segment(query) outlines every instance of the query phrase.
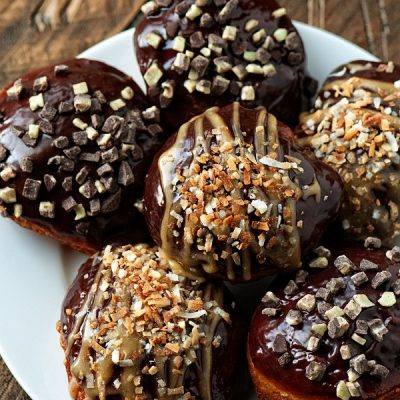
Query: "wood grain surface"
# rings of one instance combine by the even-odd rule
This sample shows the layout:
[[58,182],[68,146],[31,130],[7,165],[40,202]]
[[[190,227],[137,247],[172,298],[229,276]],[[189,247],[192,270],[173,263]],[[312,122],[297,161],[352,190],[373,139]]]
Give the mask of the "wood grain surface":
[[[0,87],[31,69],[72,57],[94,44],[123,30],[132,25],[143,0],[18,0],[10,1],[0,0]],[[400,34],[400,0],[280,0],[281,5],[286,7],[291,17],[334,32],[367,49],[383,59],[400,62],[400,46],[398,38]],[[0,400],[30,400],[22,390],[0,358]]]

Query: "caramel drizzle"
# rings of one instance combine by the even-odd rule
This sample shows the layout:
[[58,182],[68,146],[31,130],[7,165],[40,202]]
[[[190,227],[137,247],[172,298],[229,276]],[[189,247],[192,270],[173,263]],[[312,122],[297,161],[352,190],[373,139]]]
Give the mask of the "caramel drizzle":
[[[232,132],[228,129],[227,124],[219,113],[219,108],[215,107],[208,110],[201,116],[182,126],[177,135],[175,143],[159,157],[158,163],[165,202],[165,208],[160,231],[163,252],[167,258],[171,260],[171,267],[179,274],[198,279],[204,276],[198,268],[199,264],[207,274],[217,273],[219,269],[212,254],[193,251],[194,239],[190,233],[195,226],[183,212],[178,202],[174,198],[174,190],[171,183],[174,178],[174,174],[179,164],[186,138],[191,133],[190,129],[194,129],[194,144],[191,150],[193,155],[190,164],[185,167],[189,175],[194,173],[193,168],[195,161],[195,157],[203,148],[205,153],[209,152],[207,141],[204,135],[204,120],[208,121],[214,129],[218,129],[222,137],[222,142],[228,142],[236,140],[244,140],[240,122],[240,103],[234,103],[231,122]],[[283,158],[281,151],[278,134],[277,119],[263,108],[259,108],[258,113],[255,140],[256,158],[259,159],[271,152],[278,152],[278,158]],[[296,208],[296,200],[287,199],[286,206],[290,211],[290,219],[289,224],[291,231],[289,235],[290,250],[286,249],[285,255],[279,255],[279,249],[269,251],[269,255],[275,253],[272,257],[277,257],[278,263],[285,258],[294,267],[299,267],[301,262],[300,237],[297,227]],[[266,249],[261,247],[247,220],[242,220],[240,228],[251,236],[250,247],[241,250],[240,259],[240,265],[243,279],[250,280],[252,276],[251,266],[252,262],[251,250],[256,253],[266,255]],[[182,264],[172,261],[177,258],[174,253],[174,238],[172,233],[174,222],[171,216],[172,211],[183,216],[184,220],[183,247],[178,254]],[[262,190],[254,188],[258,198],[267,201],[270,206],[270,215],[279,216],[279,199],[270,194],[266,195]],[[227,278],[231,280],[235,279],[234,263],[232,257],[228,257],[225,261]],[[288,171],[283,178],[288,186],[294,190],[299,189],[297,185],[289,179]],[[235,190],[229,193],[235,199],[244,199],[241,191]],[[227,253],[232,254],[232,246],[227,243],[226,248]],[[247,150],[243,147],[241,151],[243,156]],[[188,270],[183,269],[182,265],[186,266]]]
[[[70,368],[71,374],[70,391],[74,399],[79,386],[83,387],[86,399],[95,400],[106,400],[108,396],[118,395],[127,400],[135,400],[137,395],[135,391],[137,387],[134,382],[134,377],[142,376],[142,362],[145,358],[143,345],[140,337],[137,333],[129,334],[125,328],[117,325],[112,335],[112,339],[117,345],[110,345],[111,350],[117,349],[122,354],[137,354],[141,355],[133,360],[133,365],[127,366],[116,366],[112,360],[112,352],[110,351],[99,357],[93,357],[91,349],[93,345],[93,331],[90,325],[91,316],[96,320],[95,316],[104,306],[103,292],[99,289],[102,281],[111,275],[111,269],[101,263],[95,277],[94,281],[80,310],[76,315],[73,327],[68,337],[65,355],[68,359],[80,331],[82,335],[81,345],[78,354]],[[212,400],[212,372],[213,366],[212,345],[218,325],[222,319],[221,315],[210,311],[202,328],[205,334],[205,344],[201,345],[199,350],[202,354],[201,362],[187,350],[185,356],[190,362],[184,363],[179,374],[173,374],[172,358],[164,356],[153,356],[158,371],[154,378],[156,382],[161,379],[166,383],[166,388],[173,389],[183,386],[186,370],[193,365],[196,371],[201,398],[205,400]],[[205,291],[204,301],[215,300],[219,307],[223,307],[224,299],[223,290],[217,287],[206,286]],[[158,400],[176,400],[182,396],[181,394],[169,394],[157,387],[157,396]],[[129,287],[120,295],[122,304],[129,309],[132,299]],[[117,389],[112,383],[115,378],[116,369],[118,368],[120,385]],[[89,386],[88,377],[92,376],[92,382]]]

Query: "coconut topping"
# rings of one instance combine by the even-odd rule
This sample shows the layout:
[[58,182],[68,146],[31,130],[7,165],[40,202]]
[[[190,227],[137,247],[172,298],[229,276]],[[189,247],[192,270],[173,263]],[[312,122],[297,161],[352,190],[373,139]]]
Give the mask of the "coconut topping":
[[[85,392],[103,398],[112,394],[129,395],[129,399],[145,399],[143,380],[154,379],[156,398],[189,399],[195,398],[182,383],[185,371],[193,365],[198,376],[200,391],[206,399],[210,389],[212,362],[212,348],[218,347],[223,339],[215,334],[219,321],[230,324],[230,316],[223,308],[223,291],[211,285],[199,286],[198,282],[186,279],[171,272],[169,264],[156,250],[144,245],[117,247],[108,246],[93,262],[98,264],[98,271],[81,309],[74,312],[65,312],[73,322],[73,330],[69,333],[66,352],[67,358],[79,342],[79,349],[70,368],[73,378],[81,381]],[[118,378],[118,385],[109,380],[109,375]],[[166,362],[170,367],[169,373],[165,373]]]

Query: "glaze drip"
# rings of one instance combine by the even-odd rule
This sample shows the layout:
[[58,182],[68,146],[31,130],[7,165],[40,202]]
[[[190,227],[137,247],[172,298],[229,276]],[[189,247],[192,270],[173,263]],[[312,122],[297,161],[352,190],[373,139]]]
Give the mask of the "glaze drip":
[[[216,106],[181,127],[174,142],[159,158],[158,165],[165,202],[164,213],[161,226],[161,247],[169,258],[178,260],[190,269],[183,270],[178,263],[177,273],[183,273],[191,277],[202,277],[204,273],[211,274],[221,272],[231,281],[239,271],[244,280],[252,278],[252,257],[256,257],[259,263],[271,262],[287,268],[298,268],[300,264],[300,243],[297,225],[296,204],[302,193],[299,186],[292,178],[302,172],[301,161],[284,154],[278,134],[277,120],[263,108],[258,109],[254,118],[254,132],[243,132],[241,126],[241,116],[239,103],[234,103],[229,117],[223,116]],[[254,135],[254,144],[246,141],[248,135]],[[284,255],[280,243],[285,243]]]
[[[217,333],[220,323],[230,324],[230,315],[223,310],[224,296],[221,288],[208,284],[200,286],[198,281],[190,281],[171,272],[169,264],[156,250],[144,245],[117,247],[107,246],[99,258],[93,260],[97,269],[91,286],[79,310],[74,311],[73,323],[66,341],[65,352],[72,377],[70,386],[72,395],[78,385],[83,388],[86,398],[104,400],[112,396],[130,400],[148,400],[156,398],[160,400],[191,399],[198,395],[204,400],[212,400],[212,389],[213,349],[219,347],[222,339]],[[184,383],[188,374],[194,374],[197,388],[195,392]],[[71,315],[72,310],[65,310],[66,315]]]

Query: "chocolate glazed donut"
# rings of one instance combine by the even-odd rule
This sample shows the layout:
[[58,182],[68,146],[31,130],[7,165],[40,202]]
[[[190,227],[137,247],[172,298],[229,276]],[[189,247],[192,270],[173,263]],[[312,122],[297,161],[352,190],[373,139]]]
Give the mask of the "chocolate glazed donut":
[[315,246],[327,226],[336,216],[341,203],[342,189],[339,177],[331,170],[295,145],[291,131],[263,108],[246,109],[235,103],[220,109],[216,107],[184,124],[175,136],[171,137],[153,161],[146,179],[145,196],[145,216],[153,239],[170,259],[178,262],[173,266],[178,273],[198,278],[206,276],[234,281],[250,280],[285,270],[300,269],[302,256]]
[[203,284],[180,277],[171,272],[167,262],[158,256],[157,250],[144,245],[117,248],[106,247],[100,255],[92,257],[81,268],[65,299],[58,329],[61,335],[61,344],[66,353],[65,363],[70,383],[70,391],[73,399],[139,399],[143,400],[162,399],[174,400],[183,399],[223,400],[232,398],[235,375],[239,369],[238,361],[244,347],[245,327],[237,312],[231,308],[229,297],[223,288],[209,283]]
[[364,239],[372,234],[380,237],[388,247],[400,241],[399,187],[400,167],[400,155],[399,151],[400,139],[400,67],[390,62],[386,64],[376,62],[354,61],[339,67],[327,78],[315,103],[315,109],[301,117],[302,125],[300,134],[302,143],[311,147],[317,157],[336,169],[344,181],[345,195],[341,216],[342,226],[349,237]]
[[158,2],[150,1],[143,8],[145,15],[136,28],[134,40],[135,50],[140,68],[148,87],[148,93],[156,104],[165,110],[166,122],[175,130],[191,118],[203,112],[211,106],[222,106],[238,100],[246,107],[266,106],[277,118],[290,125],[295,124],[301,111],[309,107],[305,94],[304,75],[305,56],[302,42],[285,9],[280,7],[274,0],[193,0],[175,1],[167,0]]
[[331,257],[329,249],[321,247],[316,251],[330,262],[320,264],[324,269],[311,269],[299,271],[290,281],[287,277],[276,284],[274,292],[268,292],[254,314],[248,337],[248,357],[251,373],[260,399],[327,400],[357,398],[379,400],[397,399],[400,395],[400,372],[399,363],[400,341],[400,306],[399,249],[389,251],[363,248],[360,244],[335,244]]
[[0,196],[2,210],[19,224],[42,234],[48,235],[77,250],[91,254],[103,244],[115,241],[136,242],[148,237],[146,230],[131,229],[136,225],[144,222],[141,214],[133,205],[142,195],[144,178],[152,156],[160,146],[163,137],[157,108],[150,106],[142,92],[132,79],[116,69],[100,62],[74,58],[59,65],[45,67],[27,74],[0,92]]

